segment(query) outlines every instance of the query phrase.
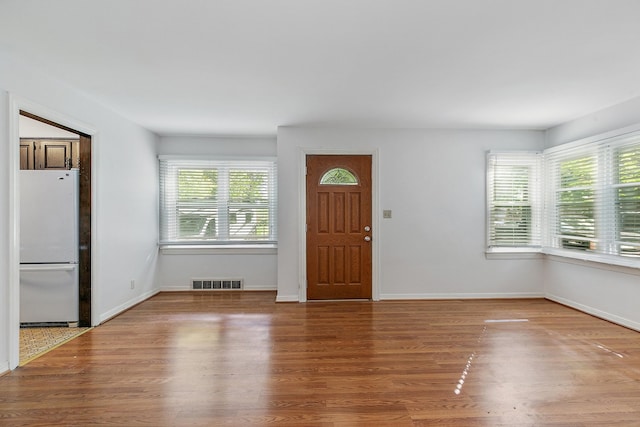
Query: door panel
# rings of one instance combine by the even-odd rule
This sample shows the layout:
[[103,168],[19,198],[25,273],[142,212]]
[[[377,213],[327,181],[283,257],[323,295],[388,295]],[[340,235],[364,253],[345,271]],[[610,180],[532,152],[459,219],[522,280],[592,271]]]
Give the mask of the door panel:
[[36,169],[55,169],[59,170],[70,169],[72,156],[71,153],[71,141],[41,140],[36,148]]
[[[365,231],[366,226],[371,227],[371,155],[309,155],[307,161],[307,299],[320,299],[372,298],[372,266],[371,231]],[[328,172],[337,168],[345,169],[346,173],[355,176],[355,182],[350,182],[348,178],[341,182],[339,172],[335,174],[339,178],[325,179],[326,183],[320,183]]]
[[22,264],[20,268],[20,323],[47,322],[78,322],[79,318],[78,289],[78,264]]
[[54,138],[46,138],[36,139],[20,138],[20,167],[22,170],[31,169],[45,169],[62,170],[74,168],[79,168],[79,140],[62,140]]
[[34,169],[34,141],[20,139],[20,170],[27,170]]
[[20,172],[20,263],[74,263],[78,261],[78,171],[55,171],[25,170]]

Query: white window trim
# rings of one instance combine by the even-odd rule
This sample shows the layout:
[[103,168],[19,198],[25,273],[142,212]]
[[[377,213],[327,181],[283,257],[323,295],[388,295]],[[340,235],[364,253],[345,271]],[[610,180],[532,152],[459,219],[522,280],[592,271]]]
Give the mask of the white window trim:
[[244,244],[222,245],[204,245],[160,245],[160,252],[164,255],[245,255],[270,255],[277,254],[277,245],[273,244],[248,245]]
[[[541,252],[542,246],[542,232],[541,227],[543,215],[542,202],[543,204],[541,179],[542,181],[542,166],[541,161],[542,153],[539,151],[491,151],[487,152],[486,161],[487,168],[486,191],[486,233],[485,254],[535,254]],[[533,167],[529,185],[530,202],[532,219],[530,224],[531,226],[532,244],[525,246],[493,246],[491,241],[492,217],[491,212],[494,201],[492,199],[492,190],[490,187],[493,178],[490,174],[491,170],[489,164],[491,157],[499,157],[510,158],[513,165],[521,165]],[[510,163],[508,159],[504,161]]]
[[554,256],[598,263],[640,269],[640,261],[636,258],[627,257],[616,255],[611,255],[588,252],[574,251],[570,250],[544,247],[542,253],[549,256]]

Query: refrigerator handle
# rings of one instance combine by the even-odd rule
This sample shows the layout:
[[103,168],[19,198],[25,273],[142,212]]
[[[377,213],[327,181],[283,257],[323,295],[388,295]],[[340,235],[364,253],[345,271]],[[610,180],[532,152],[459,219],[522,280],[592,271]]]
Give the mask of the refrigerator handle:
[[50,264],[46,265],[20,265],[20,271],[70,271],[74,270],[77,266],[77,264],[67,264],[53,265]]

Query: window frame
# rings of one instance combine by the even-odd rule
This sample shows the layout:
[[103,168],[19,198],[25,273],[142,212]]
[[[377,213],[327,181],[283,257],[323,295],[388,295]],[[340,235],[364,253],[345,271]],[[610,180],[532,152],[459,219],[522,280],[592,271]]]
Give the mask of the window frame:
[[[636,208],[634,214],[636,218],[633,222],[637,230],[640,229],[640,140],[634,144],[621,145],[615,148],[612,158],[613,162],[617,160],[617,168],[614,172],[614,178],[611,183],[611,191],[616,211],[615,223],[616,227],[613,231],[612,242],[618,253],[621,253],[624,245],[635,247],[640,257],[640,232],[636,232],[637,236],[635,238],[636,242],[631,242],[622,238],[623,232],[630,233],[629,231],[624,229],[624,221],[621,210],[620,190],[626,190],[634,188],[637,193],[636,195],[637,201],[635,201]],[[637,169],[635,176],[635,181],[625,182],[621,182],[621,174],[620,155],[622,151],[625,151],[631,147],[636,157],[635,161]]]
[[[486,253],[539,253],[542,247],[541,232],[542,207],[541,188],[542,154],[538,151],[488,151],[486,158],[487,171],[486,184]],[[529,207],[530,218],[527,223],[529,227],[525,233],[529,236],[526,244],[520,244],[505,238],[497,237],[496,225],[499,221],[495,214],[499,206],[520,208]],[[504,184],[510,186],[506,180],[500,180],[502,174],[496,171],[499,166],[510,168],[526,168],[526,176],[519,176],[519,185],[526,181],[526,201],[516,200],[496,201],[496,195],[501,192],[504,194]],[[517,236],[512,240],[517,240],[522,237]]]
[[554,162],[566,157],[570,152],[573,156],[591,154],[596,157],[596,182],[593,187],[595,191],[595,245],[586,250],[571,249],[558,247],[557,238],[553,233],[552,227],[554,223],[558,221],[555,202],[550,196],[551,191],[547,191],[548,222],[544,251],[547,254],[636,268],[640,268],[640,253],[632,256],[621,253],[620,246],[624,242],[620,237],[621,232],[620,227],[618,188],[634,186],[640,188],[640,180],[632,183],[619,184],[620,163],[617,159],[617,153],[624,149],[638,150],[640,159],[640,130],[636,129],[626,131],[620,130],[596,137],[561,145],[545,150],[545,176],[549,176],[549,187],[554,188],[558,186],[557,177],[553,176],[551,170],[556,167]]
[[[275,158],[267,157],[253,158],[193,157],[160,155],[159,160],[159,244],[162,249],[199,248],[243,248],[247,249],[265,247],[275,248],[277,244],[277,166]],[[209,200],[193,201],[181,201],[178,196],[178,181],[179,171],[184,169],[203,170],[217,170],[216,182],[217,194]],[[185,238],[180,236],[178,209],[180,205],[207,208],[215,211],[216,226],[218,231],[214,238]],[[261,190],[266,196],[263,202],[249,201],[235,201],[230,199],[230,173],[243,170],[250,171],[265,171],[267,179]],[[256,238],[255,234],[246,239],[231,236],[233,206],[238,207],[259,208],[266,211],[267,222],[267,233],[264,238]]]
[[[544,247],[548,250],[560,251],[571,251],[567,253],[587,253],[577,247],[572,248],[566,247],[564,241],[571,240],[583,242],[587,242],[588,246],[587,250],[592,251],[598,244],[602,244],[602,237],[601,233],[604,228],[598,221],[602,217],[598,213],[600,199],[603,195],[599,184],[602,179],[602,174],[604,170],[597,147],[589,145],[578,147],[563,147],[556,150],[545,150],[544,159],[545,170],[544,174],[547,185],[545,191],[545,206],[546,214]],[[563,220],[560,214],[560,208],[559,197],[570,192],[586,192],[591,191],[593,199],[592,205],[593,219],[593,236],[570,235],[562,232],[563,222],[566,224],[569,220]],[[562,166],[570,162],[574,162],[589,158],[593,159],[592,176],[593,184],[587,185],[563,186]]]

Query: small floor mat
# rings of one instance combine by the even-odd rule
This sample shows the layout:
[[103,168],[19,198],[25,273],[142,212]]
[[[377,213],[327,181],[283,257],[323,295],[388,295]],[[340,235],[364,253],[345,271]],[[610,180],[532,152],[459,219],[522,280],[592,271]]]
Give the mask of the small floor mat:
[[20,328],[20,358],[19,365],[22,366],[50,350],[80,335],[90,329],[86,327],[77,327],[73,328],[67,327],[32,327],[27,328]]

